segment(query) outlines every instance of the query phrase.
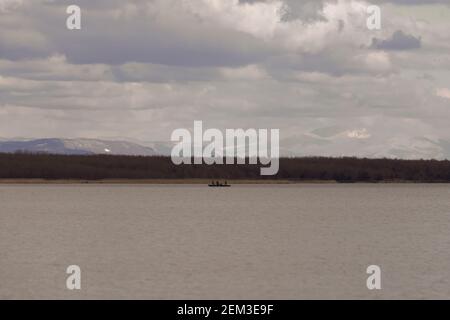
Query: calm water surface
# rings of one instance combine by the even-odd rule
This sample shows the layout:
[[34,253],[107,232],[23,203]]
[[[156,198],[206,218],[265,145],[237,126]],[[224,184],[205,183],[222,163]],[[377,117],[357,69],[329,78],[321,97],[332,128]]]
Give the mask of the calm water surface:
[[[188,299],[265,299],[360,298],[364,299],[415,298],[450,298],[450,185],[362,185],[235,186],[231,188],[215,189],[203,186],[107,185],[0,185],[0,298],[44,298],[72,299],[87,298]],[[382,291],[369,291],[366,287],[366,267],[374,263],[382,268]],[[82,291],[66,290],[66,267],[74,263],[82,268]]]

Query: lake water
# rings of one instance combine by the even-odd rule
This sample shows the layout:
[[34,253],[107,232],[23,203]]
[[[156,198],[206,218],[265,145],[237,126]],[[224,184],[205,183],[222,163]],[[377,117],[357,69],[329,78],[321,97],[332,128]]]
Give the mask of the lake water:
[[[129,299],[331,299],[450,298],[450,185],[339,185],[303,184],[299,185],[235,186],[228,188],[209,188],[204,186],[182,185],[0,185],[0,299],[28,298],[86,299],[101,298]],[[370,264],[382,267],[382,290],[369,291],[366,286],[366,269]],[[66,267],[78,264],[81,268],[81,291],[66,290]]]

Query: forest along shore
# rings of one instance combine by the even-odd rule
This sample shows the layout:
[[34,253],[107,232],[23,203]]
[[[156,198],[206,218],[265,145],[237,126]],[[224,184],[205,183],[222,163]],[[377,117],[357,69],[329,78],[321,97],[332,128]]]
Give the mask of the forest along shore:
[[15,154],[0,154],[0,183],[136,183],[159,184],[202,184],[209,183],[213,180],[227,180],[230,184],[247,183],[261,183],[265,184],[274,183],[345,183],[364,182],[368,183],[383,182],[413,182],[446,183],[450,182],[450,160],[423,160],[362,159],[356,158],[322,158],[318,157],[300,158],[280,158],[280,170],[276,176],[260,176],[260,166],[247,164],[243,165],[174,165],[169,157],[156,156],[152,157],[134,156],[92,155],[62,155],[17,153]]

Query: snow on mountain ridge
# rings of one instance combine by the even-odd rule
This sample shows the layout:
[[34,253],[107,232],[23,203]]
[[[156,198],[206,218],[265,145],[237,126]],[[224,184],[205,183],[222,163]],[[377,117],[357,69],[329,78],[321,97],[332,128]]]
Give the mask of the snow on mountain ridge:
[[71,155],[76,154],[102,154],[125,155],[154,156],[158,154],[154,149],[134,143],[123,141],[111,141],[91,139],[58,139],[55,138],[51,139],[24,140],[14,141],[7,141],[9,140],[0,141],[0,152],[11,153],[22,151],[23,152],[40,153],[63,154]]

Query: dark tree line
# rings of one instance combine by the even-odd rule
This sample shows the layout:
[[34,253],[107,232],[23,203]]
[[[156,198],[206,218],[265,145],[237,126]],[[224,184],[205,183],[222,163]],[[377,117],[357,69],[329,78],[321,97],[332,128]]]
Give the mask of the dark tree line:
[[251,179],[259,180],[271,179],[299,181],[318,180],[334,180],[340,182],[371,182],[394,181],[431,182],[450,182],[450,161],[422,160],[360,159],[356,158],[322,158],[318,157],[302,158],[286,158],[280,159],[280,168],[277,176],[260,177],[260,166],[256,165],[174,165],[169,157],[112,156],[108,155],[92,155],[84,156],[16,153],[18,154],[0,154],[0,179],[66,179],[89,180],[112,179]]

